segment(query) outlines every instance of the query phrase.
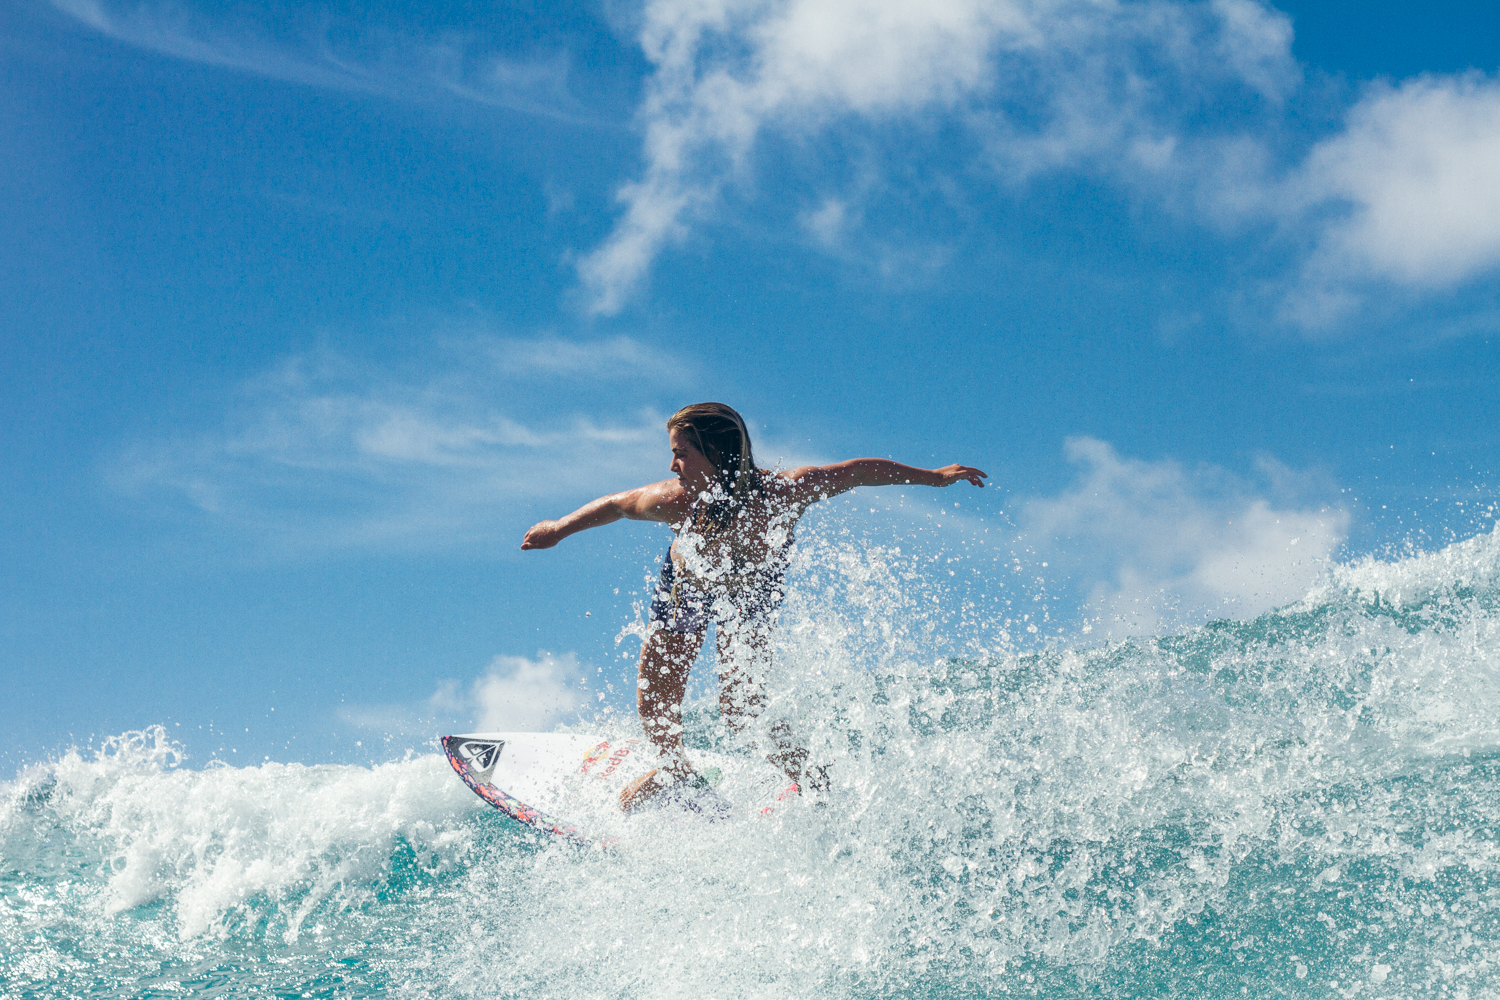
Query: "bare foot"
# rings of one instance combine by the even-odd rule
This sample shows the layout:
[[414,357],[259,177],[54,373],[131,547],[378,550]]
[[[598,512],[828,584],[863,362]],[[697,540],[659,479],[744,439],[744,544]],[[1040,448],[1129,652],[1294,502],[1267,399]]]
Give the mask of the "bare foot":
[[659,770],[653,769],[630,783],[620,794],[620,803],[622,811],[629,812],[643,804],[664,790],[665,785],[656,779]]

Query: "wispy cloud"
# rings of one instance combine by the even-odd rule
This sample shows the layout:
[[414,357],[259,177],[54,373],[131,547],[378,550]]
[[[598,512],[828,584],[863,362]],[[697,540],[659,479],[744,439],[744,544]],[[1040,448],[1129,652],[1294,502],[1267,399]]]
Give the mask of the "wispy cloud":
[[111,0],[50,0],[55,8],[93,30],[123,43],[184,60],[231,69],[293,83],[409,99],[426,99],[446,95],[468,102],[572,121],[584,121],[591,116],[570,89],[571,61],[564,50],[521,56],[485,50],[478,40],[453,31],[426,36],[414,36],[367,25],[337,22],[329,15],[318,17],[313,13],[281,30],[221,11],[214,18],[181,4],[169,2],[122,3]]
[[[362,364],[329,352],[292,359],[242,387],[219,430],[132,443],[113,465],[112,480],[123,491],[147,499],[177,498],[216,522],[245,531],[271,546],[293,550],[464,545],[515,529],[503,512],[547,499],[593,495],[665,477],[663,416],[648,405],[610,406],[605,398],[654,399],[657,358],[647,347],[624,338],[598,342],[471,338],[452,344],[436,361],[386,369]],[[565,376],[573,390],[559,398],[554,383]]]
[[1500,83],[1485,75],[1430,76],[1367,86],[1342,121],[1316,131],[1296,126],[1293,100],[1316,104],[1329,98],[1303,90],[1288,16],[1256,0],[1096,3],[1083,0],[949,0],[945,2],[798,0],[648,0],[638,38],[652,68],[638,116],[643,135],[643,171],[616,190],[621,212],[610,235],[577,265],[592,313],[618,313],[644,285],[657,256],[731,210],[736,198],[755,199],[760,179],[775,174],[780,198],[811,245],[850,263],[889,258],[891,279],[911,273],[911,259],[941,268],[942,257],[912,251],[932,234],[904,227],[905,257],[869,234],[870,205],[903,176],[926,175],[926,185],[951,191],[976,182],[1013,191],[1043,172],[1102,176],[1208,226],[1252,227],[1279,247],[1275,275],[1245,298],[1271,291],[1270,318],[1311,332],[1349,324],[1376,295],[1388,305],[1448,291],[1500,269],[1500,196],[1491,179],[1500,169]]
[[[962,215],[966,184],[1019,192],[1028,179],[1057,171],[1102,177],[1209,226],[1253,227],[1276,245],[1270,316],[1311,332],[1349,327],[1375,301],[1389,309],[1471,284],[1500,269],[1500,197],[1490,179],[1500,167],[1500,81],[1475,73],[1369,84],[1333,125],[1307,131],[1290,111],[1326,99],[1302,88],[1289,17],[1259,0],[998,0],[722,0],[645,0],[638,23],[638,41],[651,67],[637,114],[644,168],[615,190],[621,213],[604,241],[576,259],[588,311],[615,315],[642,289],[659,254],[716,221],[738,198],[755,199],[760,180],[774,172],[787,221],[813,247],[898,285],[941,271],[948,259],[938,223],[882,237],[879,204],[907,177],[938,192],[933,199]],[[397,31],[317,13],[278,22],[165,0],[51,0],[53,6],[95,32],[153,52],[297,83],[420,101],[450,99],[576,122],[611,122],[575,95],[580,68],[564,47],[507,49],[478,31]]]
[[[580,274],[596,313],[616,313],[640,285],[656,255],[717,206],[726,187],[750,179],[757,140],[771,131],[813,139],[837,121],[900,122],[939,115],[964,123],[985,159],[1009,182],[1061,165],[1073,166],[1101,157],[1135,168],[1157,168],[1179,143],[1174,128],[1184,113],[1228,87],[1276,104],[1297,84],[1301,74],[1290,54],[1291,28],[1287,17],[1251,0],[1216,0],[1209,4],[959,0],[931,4],[885,0],[757,0],[712,4],[681,0],[649,0],[639,40],[654,68],[640,113],[644,134],[645,173],[618,190],[624,213],[605,243],[580,261]],[[835,199],[803,216],[812,233],[824,240],[836,235],[845,215]]]
[[1071,574],[1086,598],[1086,613],[1106,635],[1155,634],[1162,627],[1214,617],[1246,618],[1302,598],[1327,569],[1329,561],[1347,535],[1350,514],[1337,506],[1299,502],[1297,494],[1312,492],[1303,478],[1267,459],[1261,464],[1264,481],[1258,487],[1211,466],[1190,471],[1171,461],[1150,462],[1120,457],[1108,443],[1089,438],[1069,439],[1066,455],[1080,470],[1075,484],[1057,496],[1030,499],[1020,509],[1018,524],[1038,548],[1049,552],[1054,575]]
[[631,338],[621,337],[584,343],[556,338],[534,339],[496,339],[485,342],[485,349],[501,371],[536,376],[544,375],[567,378],[583,376],[619,379],[650,377],[665,383],[676,385],[692,378],[697,371],[693,359],[668,356]]

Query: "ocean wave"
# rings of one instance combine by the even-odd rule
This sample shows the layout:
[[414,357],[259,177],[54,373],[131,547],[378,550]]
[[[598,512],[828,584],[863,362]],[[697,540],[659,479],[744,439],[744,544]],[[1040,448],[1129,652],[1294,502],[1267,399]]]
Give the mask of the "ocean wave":
[[[645,823],[620,850],[600,851],[545,838],[481,806],[434,753],[372,767],[277,765],[189,770],[159,727],[22,772],[0,804],[0,971],[6,996],[97,996],[158,991],[234,995],[260,989],[309,996],[826,997],[1484,996],[1500,996],[1500,647],[1495,601],[1500,542],[1489,533],[1432,553],[1338,565],[1302,602],[1254,618],[1086,648],[975,654],[941,649],[915,577],[894,553],[847,549],[820,570],[838,598],[788,613],[772,712],[794,723],[834,779],[828,806],[800,805],[768,820],[713,825]],[[740,753],[706,700],[686,713],[688,744]]]

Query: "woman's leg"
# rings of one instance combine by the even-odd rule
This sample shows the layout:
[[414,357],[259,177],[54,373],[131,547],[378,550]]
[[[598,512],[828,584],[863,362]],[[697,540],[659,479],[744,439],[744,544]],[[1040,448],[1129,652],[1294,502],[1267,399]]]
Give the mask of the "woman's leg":
[[677,633],[664,628],[653,628],[649,632],[638,662],[638,711],[643,730],[662,755],[662,762],[657,769],[630,785],[621,794],[621,807],[629,811],[669,785],[691,777],[693,773],[682,752],[681,737],[681,709],[690,669],[704,641],[704,633]]
[[[764,621],[739,622],[739,627],[720,625],[717,631],[717,656],[720,681],[720,714],[733,734],[740,734],[748,722],[759,717],[765,705],[764,680],[770,668],[770,627]],[[768,728],[770,748],[758,747],[770,762],[785,772],[794,781],[802,783],[808,753],[795,739],[788,723],[779,720]],[[808,780],[815,788],[826,782],[818,768],[816,774],[808,773]]]

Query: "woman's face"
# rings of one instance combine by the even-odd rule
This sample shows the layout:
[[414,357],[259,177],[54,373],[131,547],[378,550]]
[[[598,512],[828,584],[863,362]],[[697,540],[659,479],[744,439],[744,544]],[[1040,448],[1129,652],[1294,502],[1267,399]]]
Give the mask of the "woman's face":
[[679,429],[674,429],[670,432],[669,439],[672,455],[671,470],[678,478],[684,489],[695,495],[708,489],[717,479],[717,473],[712,463],[685,438]]

